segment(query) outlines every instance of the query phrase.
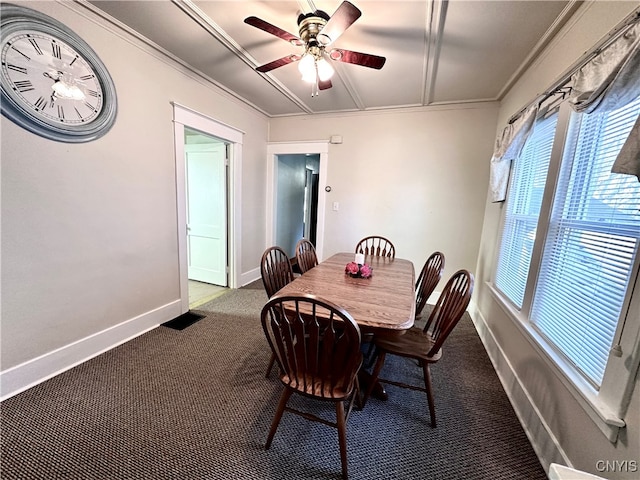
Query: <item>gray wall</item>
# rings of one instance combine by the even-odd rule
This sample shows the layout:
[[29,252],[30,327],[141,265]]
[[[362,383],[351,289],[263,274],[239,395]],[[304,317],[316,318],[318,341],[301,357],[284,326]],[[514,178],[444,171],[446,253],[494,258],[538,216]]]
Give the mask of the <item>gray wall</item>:
[[[69,366],[104,349],[155,324],[169,320],[179,295],[175,168],[172,101],[184,105],[244,132],[243,146],[241,224],[241,273],[255,269],[264,248],[265,157],[268,123],[267,118],[175,64],[75,3],[25,2],[62,22],[85,39],[99,55],[114,79],[118,97],[118,117],[110,133],[93,142],[72,145],[50,141],[33,135],[1,116],[2,262],[1,362],[3,374],[14,366],[26,367],[17,376],[19,381]],[[3,394],[11,382],[3,375]]]
[[[494,103],[410,109],[394,111],[305,116],[304,129],[299,128],[299,117],[281,117],[270,120],[270,142],[310,141],[335,135],[343,136],[343,143],[329,145],[327,183],[332,189],[326,198],[326,204],[318,206],[325,209],[324,258],[341,251],[353,251],[358,240],[367,235],[380,234],[394,241],[397,256],[411,260],[419,270],[433,250],[441,250],[447,257],[445,275],[450,275],[460,268],[475,269],[488,181],[488,163],[492,152],[498,105]],[[333,202],[339,202],[339,211],[332,210]]]
[[277,170],[278,174],[277,181],[276,208],[276,244],[282,248],[291,259],[295,254],[295,246],[298,240],[303,237],[304,221],[304,198],[306,178],[306,155],[279,155]]

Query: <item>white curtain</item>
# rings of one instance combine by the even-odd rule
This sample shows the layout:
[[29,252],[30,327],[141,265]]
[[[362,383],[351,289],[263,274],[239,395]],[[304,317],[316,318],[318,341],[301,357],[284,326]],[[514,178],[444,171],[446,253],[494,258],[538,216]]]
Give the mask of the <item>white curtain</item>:
[[509,177],[511,161],[519,155],[527,139],[532,131],[535,120],[538,110],[538,103],[530,107],[519,117],[513,122],[509,124],[504,128],[501,136],[496,139],[493,155],[491,159],[490,178],[490,193],[492,202],[501,202],[505,200]]
[[612,168],[611,172],[632,175],[636,175],[640,182],[640,115],[635,123]]
[[[572,90],[569,101],[574,111],[586,113],[606,112],[618,109],[637,99],[640,95],[640,23],[637,18],[636,23],[627,27],[625,32],[573,75],[571,83]],[[625,174],[636,175],[640,182],[640,121],[638,119],[612,168],[612,172]]]

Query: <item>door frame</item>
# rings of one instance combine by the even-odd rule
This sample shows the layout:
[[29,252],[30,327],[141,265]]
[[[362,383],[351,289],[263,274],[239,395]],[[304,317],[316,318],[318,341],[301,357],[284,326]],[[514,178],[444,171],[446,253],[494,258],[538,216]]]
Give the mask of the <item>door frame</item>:
[[185,126],[213,136],[225,142],[230,144],[229,173],[229,181],[227,195],[227,207],[228,221],[227,225],[228,259],[229,274],[228,279],[230,288],[238,288],[239,268],[239,263],[241,256],[240,234],[241,220],[241,184],[242,162],[242,147],[244,132],[172,101],[173,109],[176,187],[177,229],[179,280],[179,288],[182,314],[189,310],[187,246],[187,218],[185,164],[184,131]]
[[267,144],[266,225],[266,243],[265,248],[275,244],[276,225],[276,214],[275,210],[277,190],[277,156],[289,154],[319,154],[320,158],[318,186],[318,203],[316,239],[315,249],[319,260],[323,260],[325,214],[326,210],[326,187],[329,157],[328,153],[329,147],[329,141],[321,141],[291,142],[273,142]]

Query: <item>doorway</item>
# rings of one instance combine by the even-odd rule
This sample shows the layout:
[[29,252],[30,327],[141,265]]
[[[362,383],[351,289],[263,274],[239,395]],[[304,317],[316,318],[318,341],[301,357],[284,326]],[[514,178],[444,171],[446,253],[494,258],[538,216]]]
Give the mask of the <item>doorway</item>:
[[[237,288],[241,250],[239,243],[235,241],[239,236],[239,211],[241,189],[242,132],[183,106],[173,103],[176,174],[178,251],[180,300],[182,314],[190,309],[189,292],[189,278],[203,273],[220,275],[217,280],[208,279],[199,283],[216,282],[228,287]],[[215,197],[220,213],[215,214],[207,207],[201,207]],[[189,198],[192,186],[196,191],[191,202]],[[193,175],[188,174],[193,166]],[[202,205],[198,199],[205,199]],[[197,227],[194,233],[194,219]]]
[[273,143],[268,145],[267,192],[267,246],[276,245],[280,246],[290,255],[294,253],[295,243],[304,236],[314,243],[319,260],[323,260],[323,247],[326,194],[326,179],[328,163],[328,142],[303,142],[301,143]]
[[189,308],[193,309],[215,298],[225,290],[228,284],[227,245],[227,169],[230,144],[210,135],[186,127],[184,133],[187,223],[187,245]]
[[214,137],[189,128],[185,128],[185,171],[186,183],[188,279],[224,287],[228,286],[227,275],[227,171],[229,144]]
[[275,225],[276,245],[280,246],[292,259],[295,255],[295,248],[297,241],[301,238],[307,238],[315,247],[317,237],[318,185],[320,154],[282,154],[276,156],[277,167],[276,172],[277,180],[275,214]]

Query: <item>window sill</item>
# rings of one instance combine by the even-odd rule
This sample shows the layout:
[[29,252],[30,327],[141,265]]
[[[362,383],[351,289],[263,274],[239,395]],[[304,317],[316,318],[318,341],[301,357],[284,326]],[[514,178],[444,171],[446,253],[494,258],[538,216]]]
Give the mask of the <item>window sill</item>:
[[626,426],[624,420],[617,416],[613,410],[600,399],[596,390],[578,374],[574,371],[573,367],[554,351],[540,335],[531,327],[523,316],[495,287],[492,283],[487,282],[488,287],[497,303],[520,330],[529,343],[545,362],[549,368],[568,390],[589,417],[608,439],[612,444],[617,441],[619,429]]

